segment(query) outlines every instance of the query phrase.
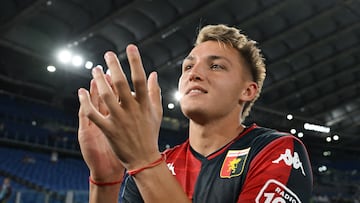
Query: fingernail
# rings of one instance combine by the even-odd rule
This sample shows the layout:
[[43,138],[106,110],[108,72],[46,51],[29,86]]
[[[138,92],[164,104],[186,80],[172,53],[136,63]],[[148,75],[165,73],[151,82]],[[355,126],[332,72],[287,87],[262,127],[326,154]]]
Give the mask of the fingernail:
[[98,65],[92,69],[92,71],[94,74],[98,73],[103,72],[103,67],[100,65]]
[[111,76],[111,74],[110,69],[107,69],[106,74]]
[[156,71],[155,71],[151,73],[155,76],[153,76],[156,82],[158,82],[158,75]]
[[104,56],[105,61],[109,62],[108,61],[110,60],[118,58],[117,57],[117,56],[114,52],[110,51],[109,51],[105,53]]
[[80,97],[82,94],[82,90],[83,92],[82,88],[79,88],[78,91],[78,96]]
[[104,59],[107,61],[109,58],[111,54],[110,52],[106,52],[104,55]]
[[100,71],[103,71],[103,66],[99,64],[100,65],[95,66],[97,67],[102,70]]
[[129,46],[128,44],[127,50],[131,52],[138,52],[138,49],[136,45],[132,44],[130,44]]
[[158,76],[157,72],[154,72],[156,81],[158,81]]

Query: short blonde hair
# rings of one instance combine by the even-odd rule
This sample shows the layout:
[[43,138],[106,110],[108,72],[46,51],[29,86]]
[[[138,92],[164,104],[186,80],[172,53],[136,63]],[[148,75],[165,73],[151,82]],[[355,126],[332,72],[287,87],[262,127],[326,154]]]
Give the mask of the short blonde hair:
[[266,74],[266,70],[263,55],[262,57],[261,51],[256,45],[257,43],[249,38],[243,34],[241,34],[239,29],[221,24],[219,25],[208,25],[202,28],[199,33],[195,42],[195,46],[203,42],[210,41],[218,41],[224,43],[233,47],[237,49],[242,58],[244,58],[247,64],[245,64],[248,68],[252,76],[254,82],[256,82],[258,86],[258,92],[252,101],[245,103],[242,113],[241,119],[244,120],[248,116],[253,105],[260,95],[263,84]]

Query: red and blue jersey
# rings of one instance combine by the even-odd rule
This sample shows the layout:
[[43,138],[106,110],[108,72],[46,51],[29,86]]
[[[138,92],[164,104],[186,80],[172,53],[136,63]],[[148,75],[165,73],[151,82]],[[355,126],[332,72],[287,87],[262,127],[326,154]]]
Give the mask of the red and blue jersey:
[[[223,202],[228,203],[258,202],[265,203],[288,203],[309,202],[311,197],[312,187],[312,173],[307,151],[301,141],[292,135],[253,125],[244,130],[241,134],[225,146],[210,155],[205,157],[193,150],[188,141],[184,143],[166,151],[167,158],[166,162],[169,170],[178,181],[189,198],[192,202],[203,203]],[[121,195],[122,202],[143,202],[140,194],[132,177],[127,176],[123,184]]]

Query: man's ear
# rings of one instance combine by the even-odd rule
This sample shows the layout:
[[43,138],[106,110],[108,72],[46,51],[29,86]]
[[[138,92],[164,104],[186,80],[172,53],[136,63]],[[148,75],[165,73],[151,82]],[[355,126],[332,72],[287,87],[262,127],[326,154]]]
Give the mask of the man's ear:
[[258,87],[257,83],[253,82],[248,82],[246,88],[242,91],[239,99],[239,103],[244,101],[246,102],[251,101],[255,98],[258,93]]

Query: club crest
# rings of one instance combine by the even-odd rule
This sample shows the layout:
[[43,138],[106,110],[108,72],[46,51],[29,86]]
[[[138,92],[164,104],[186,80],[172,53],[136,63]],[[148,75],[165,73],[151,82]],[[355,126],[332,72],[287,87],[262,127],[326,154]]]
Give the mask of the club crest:
[[222,167],[220,173],[220,177],[223,178],[230,178],[238,176],[242,174],[247,157],[248,154],[250,150],[250,148],[246,148],[248,149],[238,150],[229,150],[223,162]]

